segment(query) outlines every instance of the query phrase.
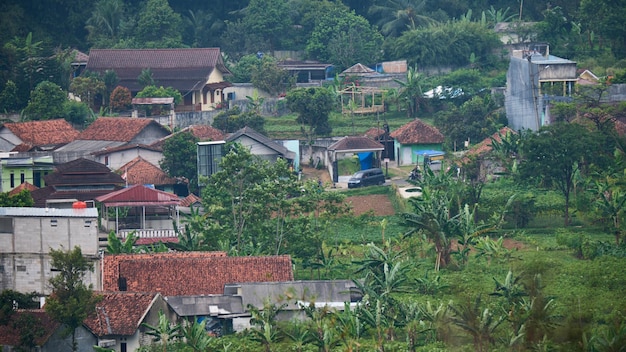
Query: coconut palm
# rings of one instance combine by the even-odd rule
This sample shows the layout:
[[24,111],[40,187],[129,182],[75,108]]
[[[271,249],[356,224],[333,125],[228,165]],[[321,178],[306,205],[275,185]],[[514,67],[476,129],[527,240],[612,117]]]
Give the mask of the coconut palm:
[[153,326],[146,323],[142,323],[142,327],[143,326],[147,328],[146,334],[152,336],[154,341],[162,343],[162,348],[163,352],[167,352],[167,346],[168,342],[173,341],[179,339],[183,336],[181,332],[181,326],[178,324],[172,324],[168,318],[163,312],[164,311],[159,311],[159,319],[157,325]]
[[380,18],[376,24],[380,27],[383,34],[389,36],[399,36],[404,30],[413,29],[436,22],[431,18],[422,14],[427,4],[427,0],[388,0],[385,5],[372,5],[369,10],[370,15]]

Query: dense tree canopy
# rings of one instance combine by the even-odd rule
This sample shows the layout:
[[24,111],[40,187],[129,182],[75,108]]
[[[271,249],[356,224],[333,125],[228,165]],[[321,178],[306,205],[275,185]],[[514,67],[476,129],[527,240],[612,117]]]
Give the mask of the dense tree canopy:
[[182,132],[174,135],[166,140],[163,146],[163,158],[158,165],[171,177],[181,178],[184,182],[188,182],[191,191],[197,190],[197,146],[198,138],[189,132]]

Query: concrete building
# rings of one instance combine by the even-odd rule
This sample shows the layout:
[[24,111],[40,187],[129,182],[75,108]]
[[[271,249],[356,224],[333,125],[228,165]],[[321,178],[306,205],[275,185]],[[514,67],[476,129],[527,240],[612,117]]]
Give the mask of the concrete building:
[[570,101],[577,80],[576,67],[576,62],[554,56],[549,54],[549,47],[545,45],[534,45],[528,50],[517,50],[513,52],[507,74],[507,88],[505,94],[505,105],[509,126],[515,130],[529,129],[535,131],[543,126],[551,123],[549,108],[551,102]]
[[86,274],[85,281],[87,285],[92,284],[95,289],[99,289],[100,281],[98,242],[98,214],[96,208],[75,209],[8,207],[0,209],[0,291],[9,289],[25,293],[36,292],[43,294],[50,294],[49,279],[54,275],[55,269],[51,265],[50,249],[70,250],[79,245],[84,256],[92,260],[94,264],[94,271]]

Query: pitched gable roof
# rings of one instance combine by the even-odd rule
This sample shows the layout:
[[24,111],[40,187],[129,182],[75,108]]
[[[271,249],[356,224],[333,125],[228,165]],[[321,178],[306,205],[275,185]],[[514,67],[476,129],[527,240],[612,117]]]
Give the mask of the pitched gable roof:
[[390,137],[395,139],[402,144],[436,144],[443,143],[444,137],[438,130],[438,129],[425,123],[421,120],[416,118],[416,119],[404,125],[390,133]]
[[293,276],[291,260],[291,256],[237,257],[226,257],[223,252],[180,252],[176,253],[158,253],[150,255],[126,255],[104,256],[104,277],[103,284],[105,290],[118,290],[118,277],[126,278],[127,290],[130,292],[156,291],[166,296],[213,294],[222,294],[225,283],[243,282],[293,281]]
[[327,150],[332,150],[344,152],[374,151],[379,150],[384,150],[384,146],[380,143],[368,137],[349,136],[351,137],[345,137],[334,143],[329,146]]
[[99,293],[102,297],[102,301],[97,303],[95,311],[90,314],[84,321],[84,325],[96,336],[122,335],[128,336],[133,335],[140,326],[153,304],[161,295],[157,293],[133,293],[111,292]]
[[380,128],[375,127],[367,130],[364,134],[365,136],[370,138],[376,140],[384,136],[385,132],[385,130]]
[[40,146],[49,146],[66,144],[76,139],[80,132],[75,129],[65,119],[55,119],[51,120],[34,121],[11,123],[6,123],[3,127],[11,131],[14,135],[20,139],[24,145],[19,148],[28,150],[33,147]]
[[366,75],[379,74],[376,71],[360,63],[358,63],[343,71],[341,75]]
[[158,85],[170,86],[184,93],[193,90],[201,89],[204,83],[197,80],[207,80],[212,71],[216,68],[226,74],[230,74],[223,61],[219,48],[190,48],[182,49],[91,49],[86,69],[91,71],[102,72],[109,70],[115,71],[120,80],[120,84],[134,91],[142,89],[137,78],[143,70],[149,68]]
[[7,194],[10,196],[16,195],[18,194],[23,190],[33,191],[39,189],[39,187],[33,185],[27,182],[24,182],[12,190]]
[[124,180],[118,175],[113,172],[105,165],[94,161],[83,158],[79,158],[66,163],[58,165],[53,173],[44,176],[44,180],[48,186],[77,185],[112,185],[123,184]]
[[92,152],[91,154],[95,156],[104,155],[113,153],[123,151],[134,149],[140,149],[157,152],[162,152],[162,150],[152,144],[150,145],[134,143],[136,144],[125,144],[113,147],[105,147],[104,149]]
[[267,147],[273,150],[277,153],[288,159],[292,159],[295,158],[295,153],[289,150],[285,147],[251,128],[247,126],[233,133],[225,139],[228,142],[232,142],[237,140],[242,136],[246,136]]
[[167,129],[152,119],[142,118],[116,118],[102,117],[97,119],[88,127],[78,135],[77,139],[82,140],[97,140],[125,142],[130,142],[146,128],[151,125],[153,125],[169,134]]
[[217,141],[224,140],[226,136],[224,132],[218,129],[208,125],[191,125],[161,139],[151,144],[151,147],[156,148],[162,149],[165,142],[170,138],[180,133],[186,133],[188,132],[197,137],[199,141]]
[[126,188],[125,188],[97,197],[96,201],[103,203],[108,207],[115,206],[163,206],[178,205],[180,201],[177,195],[147,187],[141,184],[137,184]]
[[492,144],[492,139],[500,143],[504,137],[511,133],[518,133],[506,126],[495,132],[491,136],[484,139],[479,143],[469,149],[465,155],[465,157],[476,156],[481,156],[489,152],[493,149]]
[[124,178],[128,184],[134,185],[139,184],[167,185],[176,184],[177,180],[166,175],[166,173],[157,166],[139,156],[119,168],[118,172],[122,174],[122,178]]

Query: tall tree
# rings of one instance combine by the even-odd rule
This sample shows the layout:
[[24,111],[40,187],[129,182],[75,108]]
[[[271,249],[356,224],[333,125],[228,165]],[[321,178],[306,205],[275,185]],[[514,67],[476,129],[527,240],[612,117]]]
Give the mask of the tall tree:
[[319,135],[326,135],[330,133],[332,129],[328,122],[328,117],[334,106],[335,102],[333,94],[327,88],[298,88],[288,92],[286,96],[287,103],[289,110],[298,113],[297,122],[301,124],[301,130],[311,148],[313,140]]
[[166,140],[163,146],[163,158],[159,163],[161,168],[171,177],[182,178],[188,185],[190,191],[197,191],[197,142],[200,140],[190,132],[182,132],[174,135]]
[[123,0],[98,0],[95,4],[90,18],[86,22],[86,27],[89,33],[88,40],[96,47],[102,47],[102,48],[114,46],[122,37],[124,19],[126,11]]
[[37,85],[31,94],[30,100],[23,112],[24,118],[28,120],[45,120],[65,117],[64,116],[64,106],[67,100],[68,100],[65,92],[57,84],[47,81],[43,81]]
[[338,65],[340,69],[356,63],[371,64],[376,63],[381,57],[381,48],[383,41],[382,35],[363,18],[347,10],[338,10],[333,12],[325,13],[317,20],[316,25],[307,43],[306,48],[307,55],[320,61],[332,63]]
[[582,126],[575,123],[560,122],[545,126],[536,133],[531,135],[524,141],[521,150],[523,160],[520,166],[520,176],[525,179],[539,181],[554,185],[562,194],[565,200],[564,219],[564,225],[568,227],[570,220],[569,212],[571,191],[574,189],[575,175],[586,165],[590,164],[598,148],[597,138]]
[[[274,51],[281,48],[281,40],[287,36],[291,29],[291,18],[289,15],[289,8],[286,1],[282,0],[250,0],[250,2],[245,10],[245,15],[242,21],[248,33],[254,33],[261,38],[261,45],[267,45],[267,50],[273,55]],[[260,48],[258,50],[265,50]]]
[[424,15],[427,2],[426,0],[400,0],[394,1],[390,0],[381,5],[372,5],[369,9],[369,14],[379,18],[376,24],[380,27],[383,34],[396,37],[406,30],[415,29],[419,27],[429,25],[435,21],[426,15]]
[[72,250],[66,251],[62,249],[57,250],[51,249],[50,254],[52,259],[51,266],[59,272],[49,280],[52,288],[52,293],[46,301],[45,310],[55,320],[65,325],[64,334],[72,336],[72,345],[73,351],[77,351],[76,330],[83,322],[88,315],[95,310],[95,306],[99,299],[94,293],[91,285],[87,286],[84,282],[86,271],[93,271],[93,264],[86,258],[82,254],[81,248],[77,246]]
[[180,47],[182,44],[182,20],[181,16],[173,11],[166,0],[148,0],[144,8],[140,13],[137,25],[136,39],[143,47],[152,48],[169,48]]

